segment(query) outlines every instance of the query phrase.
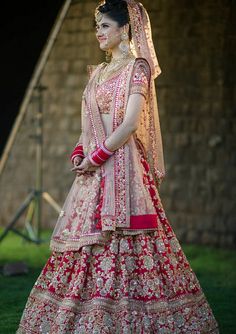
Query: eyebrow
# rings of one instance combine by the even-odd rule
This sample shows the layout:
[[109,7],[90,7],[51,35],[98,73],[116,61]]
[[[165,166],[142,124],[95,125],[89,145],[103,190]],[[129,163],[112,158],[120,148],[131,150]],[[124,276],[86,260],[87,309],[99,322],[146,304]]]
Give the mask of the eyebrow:
[[100,24],[96,24],[96,28],[97,27],[104,25],[110,25],[110,23],[108,22],[104,22],[102,23],[99,25]]

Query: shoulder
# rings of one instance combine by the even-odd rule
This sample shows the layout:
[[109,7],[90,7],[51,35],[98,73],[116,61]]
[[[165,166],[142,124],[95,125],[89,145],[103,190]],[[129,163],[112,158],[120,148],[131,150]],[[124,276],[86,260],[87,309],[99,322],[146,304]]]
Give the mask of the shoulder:
[[151,70],[150,66],[148,62],[145,58],[136,58],[134,64],[133,68],[133,72],[134,74],[138,72],[139,73],[143,73],[147,78],[149,80],[151,76]]
[[133,67],[133,71],[132,75],[133,81],[135,81],[139,78],[148,83],[149,81],[150,83],[151,75],[151,69],[149,64],[147,60],[143,58],[136,58]]
[[147,60],[144,58],[139,58],[141,57],[137,58],[136,57],[134,64],[134,68],[140,68],[150,73],[151,73],[151,69],[149,64]]

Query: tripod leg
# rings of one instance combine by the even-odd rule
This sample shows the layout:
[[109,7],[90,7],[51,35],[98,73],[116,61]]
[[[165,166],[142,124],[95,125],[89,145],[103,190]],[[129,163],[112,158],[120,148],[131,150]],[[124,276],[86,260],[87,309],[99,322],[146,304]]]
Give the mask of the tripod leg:
[[3,240],[10,230],[13,230],[16,234],[16,230],[13,227],[24,212],[28,206],[31,202],[34,197],[34,192],[31,192],[27,197],[25,200],[19,208],[16,213],[14,217],[7,227],[6,228],[0,237],[0,243]]
[[35,208],[35,200],[32,200],[29,206],[29,208],[26,217],[25,222],[25,226],[26,230],[28,233],[31,239],[37,239],[35,233],[34,229],[32,228],[32,224]]
[[51,204],[51,206],[55,211],[59,213],[61,212],[61,208],[58,204],[52,197],[49,193],[45,192],[44,191],[42,195],[45,200],[46,201],[47,201],[50,206]]
[[14,228],[10,229],[16,234],[20,236],[24,239],[30,242],[35,242],[33,243],[40,244],[41,242],[41,241],[30,237],[21,232]]
[[42,195],[41,191],[36,191],[35,194],[35,228],[37,239],[40,239],[41,229],[41,219],[42,205],[42,201],[41,199]]

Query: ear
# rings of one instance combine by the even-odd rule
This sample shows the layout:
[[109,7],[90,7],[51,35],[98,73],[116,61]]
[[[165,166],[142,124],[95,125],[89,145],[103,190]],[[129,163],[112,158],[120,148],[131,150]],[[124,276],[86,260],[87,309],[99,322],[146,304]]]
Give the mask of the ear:
[[122,30],[128,34],[129,34],[129,25],[127,22],[127,24],[123,26],[123,27],[124,30]]

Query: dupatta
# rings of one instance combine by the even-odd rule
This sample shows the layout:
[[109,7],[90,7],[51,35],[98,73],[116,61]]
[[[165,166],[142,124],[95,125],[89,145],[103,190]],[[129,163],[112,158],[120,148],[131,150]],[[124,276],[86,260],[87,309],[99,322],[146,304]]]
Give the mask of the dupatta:
[[[135,134],[132,134],[126,143],[116,150],[112,156],[95,172],[95,177],[82,175],[76,178],[59,217],[53,233],[50,245],[50,249],[59,251],[79,249],[82,245],[97,243],[105,243],[109,231],[123,231],[124,234],[134,233],[131,227],[132,207],[138,207],[138,201],[142,199],[145,204],[143,207],[137,214],[141,219],[143,215],[150,215],[149,217],[156,215],[155,209],[152,204],[148,205],[151,200],[144,195],[138,199],[136,203],[132,202],[132,195],[135,196],[135,190],[131,181],[135,177],[136,184],[144,189],[142,165],[140,161],[140,154],[137,145],[137,140],[141,145],[145,158],[149,166],[157,188],[159,185],[159,170],[155,169],[155,150],[152,149],[156,146],[155,136],[156,132],[153,111],[151,107],[154,100],[152,93],[154,82],[152,77],[151,77],[149,90],[145,105],[141,113],[139,126]],[[135,59],[129,62],[122,70],[121,74],[117,78],[111,109],[112,113],[109,126],[106,134],[96,99],[96,83],[100,73],[104,64],[100,64],[93,72],[84,92],[82,102],[82,134],[79,141],[83,144],[84,154],[86,155],[90,153],[112,133],[123,121],[128,101],[130,89],[130,83],[135,63]],[[95,220],[87,218],[82,219],[75,213],[80,210],[80,203],[76,201],[81,196],[79,188],[80,184],[79,180],[83,181],[86,178],[88,187],[92,188],[94,183],[93,192],[96,194],[90,200],[92,203],[94,214],[96,210],[95,204],[99,196],[99,182],[104,179],[104,183],[101,210],[101,229],[96,228],[96,224]],[[142,233],[145,229],[142,220],[134,234]],[[97,182],[96,177],[101,178]]]
[[[165,175],[161,133],[159,119],[154,80],[161,72],[156,56],[152,40],[150,23],[148,15],[145,9],[141,4],[131,0],[127,0],[130,18],[130,23],[133,37],[131,42],[133,54],[137,57],[142,57],[149,63],[152,75],[150,79],[148,97],[140,117],[140,122],[135,134],[130,136],[130,139],[122,146],[102,165],[100,170],[102,177],[105,181],[101,211],[102,230],[98,230],[92,222],[86,228],[86,233],[79,234],[80,227],[75,228],[78,234],[70,232],[73,224],[65,212],[73,198],[73,193],[77,193],[74,188],[78,187],[75,181],[54,229],[50,246],[54,250],[77,249],[82,245],[97,242],[105,242],[107,232],[119,230],[129,231],[131,214],[130,210],[132,205],[131,200],[132,187],[130,185],[130,170],[129,165],[132,160],[140,185],[142,182],[142,173],[137,145],[137,141],[141,144],[145,158],[150,166],[150,170],[154,180],[156,188],[159,187]],[[131,60],[124,68],[121,74],[118,78],[112,103],[112,115],[107,134],[106,135],[96,100],[95,92],[96,88],[96,82],[105,63],[103,63],[93,68],[90,79],[85,89],[82,100],[82,134],[79,140],[83,145],[85,155],[89,154],[112,133],[123,121],[128,101],[131,78],[135,60]],[[154,213],[149,208],[150,214]],[[140,231],[143,231],[142,226],[140,226]]]

